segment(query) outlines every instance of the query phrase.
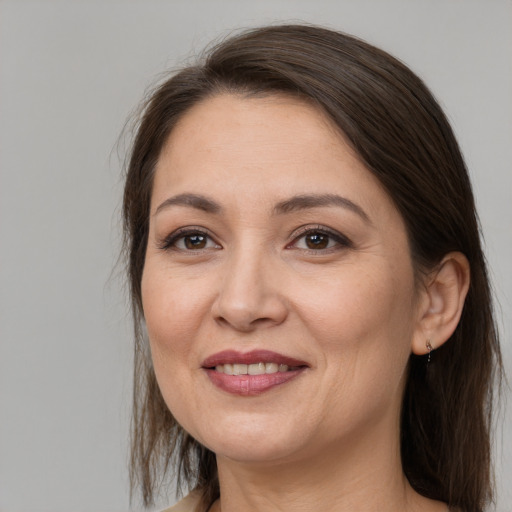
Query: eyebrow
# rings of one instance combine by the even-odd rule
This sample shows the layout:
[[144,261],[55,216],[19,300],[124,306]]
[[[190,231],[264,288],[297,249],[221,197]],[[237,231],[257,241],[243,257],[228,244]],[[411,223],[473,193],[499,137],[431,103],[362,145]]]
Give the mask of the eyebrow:
[[318,195],[314,194],[308,194],[306,195],[299,195],[278,203],[274,208],[274,212],[278,214],[285,214],[301,210],[327,206],[336,206],[345,208],[355,213],[359,216],[366,222],[371,224],[370,218],[364,210],[357,204],[347,198],[334,194],[322,194]]
[[154,215],[158,214],[162,210],[172,206],[186,206],[201,210],[210,213],[219,213],[222,209],[220,205],[214,201],[202,195],[188,193],[180,194],[169,198],[162,202],[157,208]]
[[[355,213],[359,216],[366,222],[371,224],[371,220],[364,210],[358,205],[349,199],[336,194],[305,194],[303,195],[298,195],[278,203],[273,208],[274,214],[286,214],[302,210],[328,206],[335,206],[345,208]],[[184,193],[169,198],[162,202],[157,208],[154,214],[156,216],[159,212],[172,206],[185,206],[197,209],[208,213],[217,214],[221,212],[222,208],[217,202],[202,195],[189,193]]]

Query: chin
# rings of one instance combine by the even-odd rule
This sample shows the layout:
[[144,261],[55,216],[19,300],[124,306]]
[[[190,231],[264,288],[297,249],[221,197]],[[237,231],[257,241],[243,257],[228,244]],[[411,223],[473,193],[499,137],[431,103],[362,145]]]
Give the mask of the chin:
[[301,448],[306,442],[302,440],[302,436],[296,431],[281,427],[277,420],[273,426],[263,423],[259,424],[248,420],[247,424],[232,422],[227,425],[218,424],[203,435],[196,436],[199,441],[218,456],[223,457],[243,463],[262,463],[288,459],[301,450]]
[[259,444],[227,443],[220,443],[216,450],[212,450],[217,456],[229,459],[240,463],[257,465],[271,463],[288,460],[293,458],[293,454],[297,452],[296,447],[288,446],[284,446],[276,447],[274,443],[263,440]]

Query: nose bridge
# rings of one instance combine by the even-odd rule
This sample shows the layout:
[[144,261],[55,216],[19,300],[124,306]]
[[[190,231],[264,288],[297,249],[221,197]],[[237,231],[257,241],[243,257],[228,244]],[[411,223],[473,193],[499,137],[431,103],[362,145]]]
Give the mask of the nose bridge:
[[286,307],[284,299],[280,292],[277,280],[278,273],[277,260],[270,249],[261,242],[254,238],[240,243],[232,249],[226,261],[226,265],[215,308],[215,315],[217,319],[229,324],[237,330],[251,330],[261,325],[275,325],[281,323],[286,316]]

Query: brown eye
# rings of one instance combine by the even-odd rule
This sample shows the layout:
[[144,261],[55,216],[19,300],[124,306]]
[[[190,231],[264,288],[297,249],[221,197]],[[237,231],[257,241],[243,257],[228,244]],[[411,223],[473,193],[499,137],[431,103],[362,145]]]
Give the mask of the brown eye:
[[216,243],[208,233],[202,231],[198,231],[194,229],[183,228],[176,231],[163,240],[160,246],[164,250],[175,250],[183,252],[204,251],[215,249],[221,249],[221,246]]
[[302,233],[297,236],[289,248],[304,250],[312,252],[317,252],[320,254],[324,254],[352,247],[351,241],[345,236],[337,231],[333,231],[326,227],[321,227],[317,227],[303,230]]
[[328,235],[321,233],[309,233],[304,238],[306,246],[310,249],[316,250],[323,249],[327,248],[329,244],[330,238]]
[[203,235],[199,234],[196,234],[183,237],[184,246],[190,250],[197,250],[204,249],[207,244],[207,237]]

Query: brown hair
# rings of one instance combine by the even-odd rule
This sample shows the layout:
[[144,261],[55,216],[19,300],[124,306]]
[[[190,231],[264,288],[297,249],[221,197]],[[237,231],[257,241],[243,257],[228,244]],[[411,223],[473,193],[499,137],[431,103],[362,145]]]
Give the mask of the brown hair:
[[472,191],[463,158],[445,115],[422,81],[397,59],[357,38],[319,27],[304,25],[288,25],[259,28],[231,38],[213,48],[199,65],[185,68],[161,84],[147,101],[139,122],[127,170],[123,208],[126,250],[135,327],[135,372],[131,464],[132,488],[140,484],[145,505],[151,504],[157,487],[170,467],[176,467],[178,479],[201,491],[205,510],[219,495],[215,455],[191,438],[175,421],[159,392],[142,326],[141,282],[147,241],[153,173],[162,148],[176,122],[197,102],[222,92],[246,95],[284,92],[314,103],[337,124],[364,164],[383,184],[405,221],[416,269],[432,269],[450,250],[464,252],[471,266],[471,283],[459,325],[449,341],[437,350],[427,370],[425,357],[411,355],[402,411],[401,440],[403,469],[413,488],[423,495],[468,512],[481,512],[493,498],[490,465],[490,434],[494,381],[501,373],[501,356],[493,315],[491,295]]

